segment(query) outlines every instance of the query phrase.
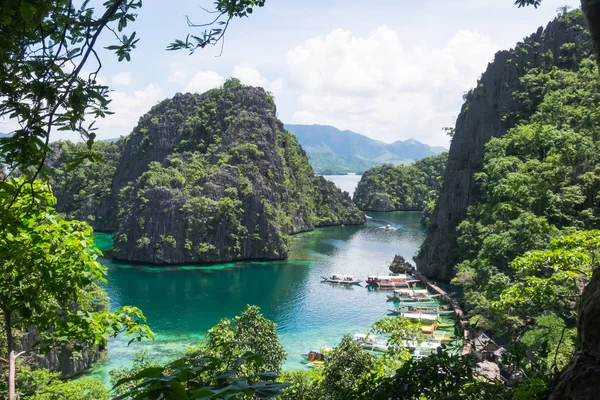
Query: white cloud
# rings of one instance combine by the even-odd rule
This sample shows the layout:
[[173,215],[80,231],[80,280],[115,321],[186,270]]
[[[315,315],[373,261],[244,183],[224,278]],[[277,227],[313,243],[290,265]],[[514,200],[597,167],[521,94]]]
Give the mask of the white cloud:
[[313,123],[330,124],[342,129],[350,129],[387,142],[413,137],[427,143],[448,145],[448,140],[440,127],[453,124],[453,117],[458,114],[462,101],[462,92],[472,87],[497,49],[489,37],[467,30],[461,30],[451,37],[443,48],[430,48],[426,44],[410,45],[412,41],[402,39],[392,30],[384,25],[365,37],[355,37],[350,32],[337,28],[325,36],[309,39],[286,54],[290,75],[289,86],[299,92],[298,107],[292,118],[294,123]]
[[114,114],[98,121],[99,131],[103,138],[116,137],[130,133],[137,123],[140,117],[147,112],[164,97],[162,88],[154,84],[150,84],[143,89],[129,93],[122,91],[117,91],[111,92],[110,97],[112,101],[109,106],[110,109]]
[[128,72],[120,72],[113,76],[111,80],[113,84],[121,86],[127,86],[131,85],[132,81],[131,74]]
[[[185,92],[193,92],[202,93],[214,88],[220,87],[225,81],[225,78],[216,72],[214,71],[199,71],[194,73],[190,80],[188,81],[185,87]],[[186,75],[180,71],[179,78]],[[185,80],[187,78],[182,78]]]
[[268,80],[260,74],[258,70],[248,65],[244,64],[239,64],[234,66],[232,73],[232,77],[239,79],[243,84],[258,87],[266,87],[268,83]]

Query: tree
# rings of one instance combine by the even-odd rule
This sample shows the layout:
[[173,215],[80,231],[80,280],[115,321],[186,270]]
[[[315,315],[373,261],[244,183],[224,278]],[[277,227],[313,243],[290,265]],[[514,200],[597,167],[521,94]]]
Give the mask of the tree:
[[288,385],[284,383],[275,382],[282,363],[285,359],[285,352],[280,344],[275,323],[263,317],[258,306],[248,306],[241,314],[233,319],[223,319],[215,326],[209,330],[206,343],[198,348],[190,351],[183,357],[174,360],[163,366],[137,355],[132,369],[120,369],[111,373],[112,381],[118,399],[159,398],[196,399],[247,398],[252,395],[258,398],[270,398],[280,395]]
[[105,268],[97,261],[98,251],[94,246],[91,228],[85,223],[77,221],[67,221],[54,211],[55,200],[48,185],[37,181],[24,185],[24,178],[0,182],[0,225],[4,228],[0,232],[0,310],[3,316],[9,369],[8,386],[10,400],[15,398],[15,360],[24,352],[18,352],[14,338],[17,330],[24,331],[35,327],[41,338],[38,348],[42,353],[62,344],[73,343],[76,350],[81,350],[85,344],[105,344],[107,339],[122,332],[132,336],[131,341],[153,336],[150,329],[139,322],[145,322],[145,318],[140,310],[134,307],[124,307],[115,312],[89,310],[81,307],[89,290],[98,282],[104,281]]
[[353,398],[361,380],[365,374],[369,373],[374,366],[374,362],[372,356],[355,343],[349,335],[345,335],[337,346],[328,354],[324,369],[322,384],[330,399],[337,399],[344,400]]
[[[77,6],[70,0],[7,0],[0,4],[0,91],[0,117],[14,119],[20,126],[10,137],[0,139],[0,153],[4,161],[9,167],[9,174],[19,170],[28,177],[27,182],[32,182],[42,172],[52,131],[56,129],[77,132],[91,149],[95,136],[95,118],[104,117],[108,112],[108,88],[97,83],[96,78],[102,64],[95,47],[101,35],[107,30],[113,32],[117,43],[106,48],[115,52],[119,60],[128,60],[137,42],[135,31],[131,35],[121,34],[135,18],[134,11],[141,7],[141,0],[106,0],[101,7],[93,7],[88,0]],[[81,154],[78,160],[94,156],[90,154]],[[86,70],[93,71],[86,75]]]

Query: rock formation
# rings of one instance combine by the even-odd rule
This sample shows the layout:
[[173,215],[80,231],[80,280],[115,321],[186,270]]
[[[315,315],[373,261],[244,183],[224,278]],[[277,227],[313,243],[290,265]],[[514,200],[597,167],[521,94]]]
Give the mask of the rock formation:
[[596,269],[580,300],[577,328],[578,337],[576,354],[570,363],[566,366],[557,380],[549,398],[553,400],[593,400],[599,398],[600,388],[600,323],[600,270]]
[[116,208],[114,257],[118,259],[158,264],[204,263],[249,259],[279,259],[287,257],[287,235],[313,229],[319,226],[364,223],[365,217],[354,205],[347,193],[343,193],[332,184],[315,175],[304,152],[294,137],[283,129],[283,125],[276,117],[276,109],[272,98],[263,89],[244,86],[236,80],[230,80],[220,89],[215,89],[203,94],[177,94],[174,98],[163,101],[142,117],[131,135],[125,138],[113,182],[113,204]]
[[[465,94],[465,102],[457,119],[455,130],[449,152],[447,165],[440,195],[436,203],[427,235],[419,253],[415,258],[419,270],[427,276],[442,280],[447,280],[453,277],[454,258],[452,253],[456,242],[456,228],[466,215],[468,206],[473,204],[477,199],[477,191],[473,174],[481,170],[486,143],[493,137],[501,137],[520,120],[529,116],[528,110],[511,95],[520,88],[520,77],[528,70],[535,67],[542,69],[546,69],[569,62],[574,58],[580,59],[591,54],[591,46],[588,34],[584,28],[583,18],[580,13],[569,13],[550,22],[544,30],[541,26],[537,32],[527,38],[513,49],[496,53],[494,60],[490,63],[474,89]],[[535,110],[535,105],[530,109]]]

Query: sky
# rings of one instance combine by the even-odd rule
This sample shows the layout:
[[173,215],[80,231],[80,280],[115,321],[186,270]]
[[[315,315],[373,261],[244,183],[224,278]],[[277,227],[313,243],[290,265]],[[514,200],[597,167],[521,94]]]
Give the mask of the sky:
[[[213,8],[213,0],[146,0],[133,27],[141,39],[129,62],[120,62],[108,51],[100,53],[104,64],[98,79],[111,87],[111,109],[115,114],[97,122],[99,139],[107,139],[129,134],[141,116],[159,102],[179,92],[202,92],[221,85],[229,76],[237,77],[244,84],[263,87],[275,95],[279,119],[286,123],[332,125],[340,129],[348,129],[387,143],[412,138],[431,145],[449,147],[449,138],[441,128],[454,125],[461,106],[463,93],[474,86],[497,51],[510,48],[556,16],[557,8],[564,5],[579,7],[579,0],[544,0],[539,8],[517,8],[512,0],[267,0],[265,7],[255,9],[250,19],[234,20],[227,31],[223,54],[219,57],[220,47],[201,49],[190,55],[186,51],[166,52],[167,45],[174,39],[200,33],[199,28],[189,28],[186,23],[186,14],[195,23],[209,22],[211,16],[200,7]],[[76,139],[72,133],[57,133],[52,139]],[[0,131],[10,132],[10,121],[0,121]]]

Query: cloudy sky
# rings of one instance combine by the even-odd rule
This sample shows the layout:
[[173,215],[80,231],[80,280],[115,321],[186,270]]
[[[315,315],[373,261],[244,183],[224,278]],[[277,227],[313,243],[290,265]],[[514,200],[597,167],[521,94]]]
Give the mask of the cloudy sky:
[[463,92],[473,87],[496,51],[509,48],[556,16],[557,7],[564,5],[578,6],[580,0],[544,0],[540,8],[517,9],[513,0],[269,0],[248,19],[234,21],[227,33],[223,56],[217,57],[219,48],[201,49],[191,56],[184,52],[168,52],[164,50],[171,40],[195,32],[186,26],[185,15],[198,23],[207,22],[211,17],[198,6],[212,7],[213,0],[148,1],[144,5],[134,26],[141,40],[130,62],[119,62],[109,54],[104,54],[101,80],[112,87],[112,109],[115,113],[99,123],[99,138],[113,138],[130,133],[140,116],[161,100],[182,91],[202,92],[222,84],[227,77],[234,76],[246,84],[264,87],[275,95],[279,117],[284,123],[325,124],[355,131],[385,142],[414,138],[432,145],[449,146],[448,137],[441,131],[441,127],[453,125],[461,105]]

